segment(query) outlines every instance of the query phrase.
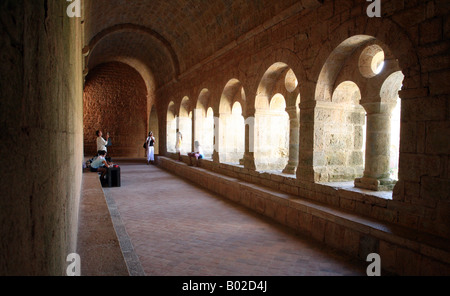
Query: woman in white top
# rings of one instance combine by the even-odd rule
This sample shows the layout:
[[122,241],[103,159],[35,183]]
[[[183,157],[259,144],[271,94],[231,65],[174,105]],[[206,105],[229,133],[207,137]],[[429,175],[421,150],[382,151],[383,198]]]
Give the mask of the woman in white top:
[[109,134],[108,132],[106,136],[106,141],[102,136],[102,131],[98,130],[97,132],[96,130],[97,140],[96,139],[97,147],[97,152],[102,151],[108,152],[106,146],[108,142]]
[[154,148],[155,142],[156,142],[152,132],[149,132],[148,136],[146,140],[147,147],[146,151],[147,157],[147,164],[151,163],[149,162],[154,162]]

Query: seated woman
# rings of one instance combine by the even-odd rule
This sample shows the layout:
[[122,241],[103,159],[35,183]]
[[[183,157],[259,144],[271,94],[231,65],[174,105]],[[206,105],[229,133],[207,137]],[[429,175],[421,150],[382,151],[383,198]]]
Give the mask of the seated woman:
[[101,150],[101,151],[98,152],[99,154],[97,158],[91,163],[91,171],[94,172],[101,172],[100,180],[101,179],[102,181],[107,172],[107,168],[111,167],[110,166],[110,164],[105,160],[106,151]]
[[200,144],[199,141],[195,141],[194,144],[194,152],[188,153],[190,163],[188,164],[191,166],[193,165],[192,160],[192,158],[195,158],[196,160],[196,166],[198,167],[199,162],[198,161],[199,159],[203,159],[204,157],[202,149]]

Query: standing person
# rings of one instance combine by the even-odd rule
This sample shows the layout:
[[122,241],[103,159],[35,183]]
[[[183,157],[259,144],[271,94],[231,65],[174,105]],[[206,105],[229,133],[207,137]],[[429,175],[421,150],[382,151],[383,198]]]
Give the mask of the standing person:
[[181,161],[181,149],[182,139],[182,135],[178,128],[176,131],[176,143],[175,148],[178,155],[178,160]]
[[195,158],[196,160],[196,165],[198,168],[198,160],[204,158],[203,152],[200,144],[199,141],[195,141],[194,144],[194,152],[192,152],[188,154],[190,163],[188,164],[191,166],[193,165],[192,160],[192,158]]
[[106,141],[102,136],[102,132],[101,130],[97,130],[96,133],[97,137],[96,141],[97,147],[97,151],[99,154],[99,151],[103,151],[107,152],[107,147],[109,137],[109,133],[107,133],[106,137]]
[[156,141],[154,137],[152,132],[149,132],[148,136],[146,140],[147,147],[146,151],[147,157],[147,164],[153,163],[154,161],[154,146]]

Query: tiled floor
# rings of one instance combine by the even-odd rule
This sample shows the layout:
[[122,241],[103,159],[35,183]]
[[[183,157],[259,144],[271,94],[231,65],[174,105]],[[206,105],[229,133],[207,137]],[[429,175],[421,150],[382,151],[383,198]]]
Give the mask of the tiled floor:
[[134,275],[183,276],[290,276],[313,275],[319,276],[340,275],[365,275],[365,262],[357,262],[309,239],[299,236],[271,221],[246,209],[153,166],[146,165],[144,161],[121,160],[121,187],[111,188],[104,188],[109,207],[117,211],[113,219],[118,235],[123,248],[128,245],[125,255],[129,270],[135,270]]

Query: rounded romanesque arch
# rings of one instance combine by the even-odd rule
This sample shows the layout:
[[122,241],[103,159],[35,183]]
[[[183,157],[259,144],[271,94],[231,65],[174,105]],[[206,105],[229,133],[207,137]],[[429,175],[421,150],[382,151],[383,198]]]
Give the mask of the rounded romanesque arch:
[[255,101],[255,117],[254,124],[251,128],[254,134],[253,138],[254,158],[255,166],[257,170],[278,170],[290,174],[294,173],[298,162],[298,144],[299,124],[298,117],[299,111],[297,98],[299,97],[298,84],[298,80],[294,72],[291,67],[283,62],[276,62],[269,66],[261,77],[257,90]]
[[139,73],[133,68],[125,64],[117,62],[112,62],[97,66],[87,77],[84,92],[84,127],[85,151],[91,155],[96,155],[97,149],[95,142],[95,130],[102,130],[104,135],[109,131],[112,142],[112,146],[108,148],[108,154],[112,157],[138,157],[143,156],[142,139],[146,133],[148,125],[148,116],[146,107],[147,99],[147,93],[144,81]]
[[214,148],[214,114],[211,107],[211,94],[209,90],[204,87],[200,92],[197,100],[196,107],[194,110],[194,143],[198,140],[201,145],[206,158],[210,158],[212,156]]
[[176,78],[180,75],[179,63],[178,58],[174,50],[169,42],[162,36],[155,31],[151,29],[144,26],[128,23],[124,24],[118,24],[105,29],[97,34],[90,40],[88,45],[82,50],[86,55],[86,65],[89,65],[91,54],[95,50],[96,46],[102,42],[106,38],[110,35],[120,32],[124,32],[140,34],[144,35],[160,44],[169,54],[172,68]]
[[[310,141],[313,159],[314,181],[330,181],[334,179],[331,172],[323,169],[327,162],[328,157],[325,152],[323,140],[326,136],[322,115],[327,112],[327,104],[333,104],[332,96],[335,91],[342,92],[342,88],[336,89],[346,80],[351,80],[358,86],[361,94],[360,102],[367,114],[367,139],[365,155],[365,167],[363,177],[355,179],[355,186],[376,190],[392,189],[394,182],[389,177],[389,156],[387,152],[389,144],[389,140],[379,140],[390,138],[390,123],[381,125],[382,129],[374,122],[390,122],[392,110],[382,101],[380,92],[384,82],[390,74],[399,71],[407,71],[417,66],[412,62],[417,61],[417,56],[413,54],[411,42],[396,25],[388,21],[381,22],[377,20],[359,20],[351,22],[347,22],[337,28],[335,34],[330,34],[329,40],[323,47],[316,60],[325,60],[321,67],[316,63],[313,69],[313,77],[317,77],[314,99],[314,132],[313,137]],[[363,33],[357,25],[359,21],[367,23]],[[384,90],[384,93],[397,93],[399,89],[394,87],[396,89],[390,91]],[[352,179],[352,175],[346,172],[343,179]],[[381,31],[375,26],[382,26],[385,31]],[[392,42],[392,36],[396,36],[396,42]],[[396,52],[401,53],[397,58]]]
[[[413,43],[403,29],[389,19],[369,18],[365,16],[360,17],[344,22],[328,35],[328,39],[322,44],[311,69],[308,76],[313,78],[317,85],[312,99],[316,100],[322,100],[329,99],[331,94],[332,90],[326,91],[319,89],[328,81],[332,81],[336,77],[340,65],[351,55],[353,51],[367,43],[376,40],[383,50],[386,59],[395,59],[398,63],[399,68],[405,73],[412,71],[419,73],[419,60],[416,52]],[[403,82],[407,82],[407,77]]]
[[223,90],[219,103],[219,117],[216,121],[216,137],[215,148],[218,153],[218,161],[239,164],[244,155],[245,149],[245,126],[243,114],[245,112],[246,104],[246,97],[244,89],[239,80],[233,78],[228,81]]
[[184,96],[180,103],[178,122],[178,128],[182,135],[183,139],[181,146],[181,153],[186,154],[192,151],[192,138],[193,134],[192,133],[193,111],[191,101],[188,96]]

